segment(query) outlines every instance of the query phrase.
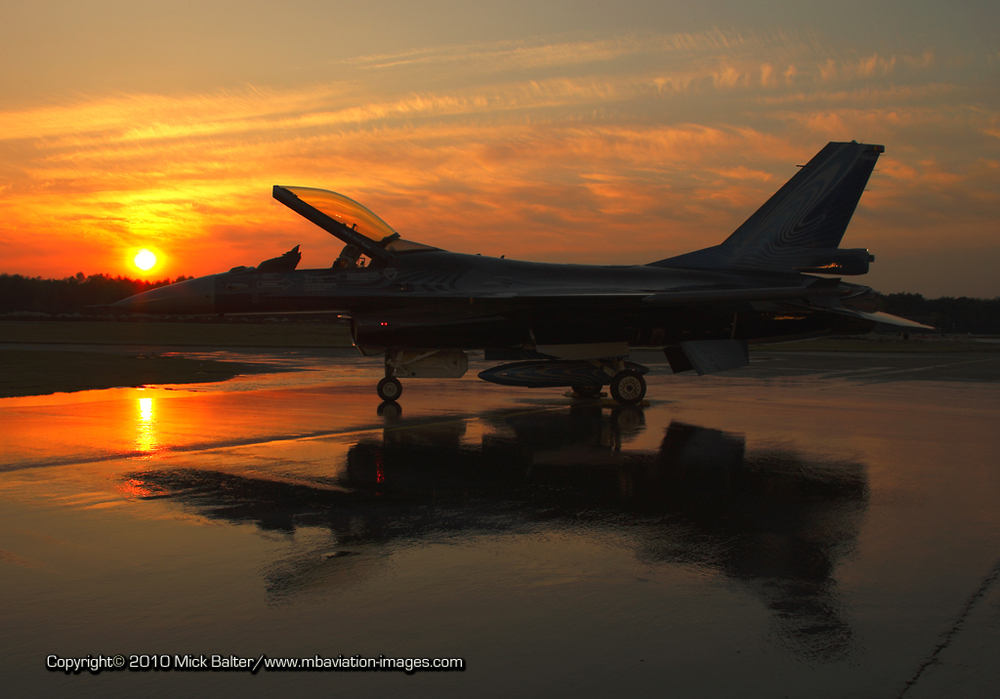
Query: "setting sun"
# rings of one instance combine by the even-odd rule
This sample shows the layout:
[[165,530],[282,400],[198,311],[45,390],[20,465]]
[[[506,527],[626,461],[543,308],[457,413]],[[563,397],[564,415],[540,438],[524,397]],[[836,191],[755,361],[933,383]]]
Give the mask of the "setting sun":
[[142,249],[137,253],[133,259],[135,266],[143,271],[147,271],[153,268],[157,262],[157,258],[155,254],[146,249]]

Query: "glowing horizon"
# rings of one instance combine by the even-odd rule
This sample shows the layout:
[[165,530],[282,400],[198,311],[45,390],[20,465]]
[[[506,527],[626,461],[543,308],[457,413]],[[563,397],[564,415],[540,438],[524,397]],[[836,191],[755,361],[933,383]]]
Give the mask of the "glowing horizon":
[[191,91],[153,82],[147,89],[69,91],[43,100],[22,96],[0,111],[0,253],[4,272],[53,277],[98,273],[135,274],[134,251],[149,246],[160,260],[147,276],[201,275],[259,262],[301,243],[304,267],[328,267],[340,243],[269,198],[273,183],[336,190],[362,203],[409,239],[456,251],[548,261],[641,264],[719,243],[829,140],[862,140],[887,147],[844,239],[845,247],[868,247],[876,257],[872,273],[857,280],[884,292],[909,291],[932,295],[1000,296],[995,270],[1000,261],[1000,80],[1000,52],[979,50],[937,37],[879,41],[778,25],[772,30],[626,31],[471,40],[389,51],[372,50],[325,62],[333,78],[290,72],[296,83],[274,79]]

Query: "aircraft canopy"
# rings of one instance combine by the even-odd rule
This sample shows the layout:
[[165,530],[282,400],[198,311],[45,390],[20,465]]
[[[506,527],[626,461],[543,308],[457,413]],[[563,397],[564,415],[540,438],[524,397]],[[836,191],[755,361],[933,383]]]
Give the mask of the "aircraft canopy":
[[[402,239],[396,231],[379,217],[364,206],[345,196],[332,191],[298,186],[286,187],[275,186],[275,197],[329,232],[349,243],[358,245],[368,253],[374,246],[393,253],[438,249],[433,247]],[[330,221],[341,226],[329,226]],[[359,241],[357,235],[363,236],[364,240]],[[317,211],[321,216],[314,216]],[[289,193],[294,199],[288,198]]]

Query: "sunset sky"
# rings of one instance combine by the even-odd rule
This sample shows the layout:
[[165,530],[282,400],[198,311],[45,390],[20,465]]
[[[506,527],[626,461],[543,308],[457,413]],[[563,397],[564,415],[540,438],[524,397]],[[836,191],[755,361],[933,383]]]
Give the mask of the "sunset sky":
[[[35,0],[6,6],[0,37],[0,272],[46,277],[106,273],[157,278],[206,274],[260,262],[302,244],[302,267],[329,267],[342,244],[270,198],[273,183],[335,189],[367,206],[407,238],[455,251],[533,260],[620,264],[649,262],[721,242],[827,141],[852,139],[886,146],[843,244],[869,248],[876,258],[870,274],[858,280],[884,292],[911,291],[930,295],[1000,297],[1000,5],[994,0],[809,3],[789,0],[681,2],[518,0],[496,3],[461,0],[273,3],[260,1]],[[141,247],[157,252],[159,263],[146,273],[131,261]]]

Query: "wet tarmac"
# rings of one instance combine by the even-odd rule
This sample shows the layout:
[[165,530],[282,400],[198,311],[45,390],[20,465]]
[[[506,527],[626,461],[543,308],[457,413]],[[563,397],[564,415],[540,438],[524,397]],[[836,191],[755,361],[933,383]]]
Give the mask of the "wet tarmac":
[[[993,696],[1000,675],[1000,448],[1000,357],[996,354],[921,355],[782,353],[757,354],[749,369],[712,377],[672,376],[659,358],[649,355],[649,406],[631,409],[572,399],[556,389],[509,389],[475,380],[481,361],[461,381],[405,381],[399,410],[377,404],[378,363],[335,352],[304,354],[275,352],[201,353],[278,364],[289,371],[199,386],[109,390],[0,400],[0,581],[4,685],[17,695],[152,696],[317,692],[370,696],[595,696],[888,697]],[[278,658],[463,658],[463,672],[179,671],[175,659],[186,654]],[[88,656],[169,656],[171,670],[63,673],[46,669],[47,656]]]

